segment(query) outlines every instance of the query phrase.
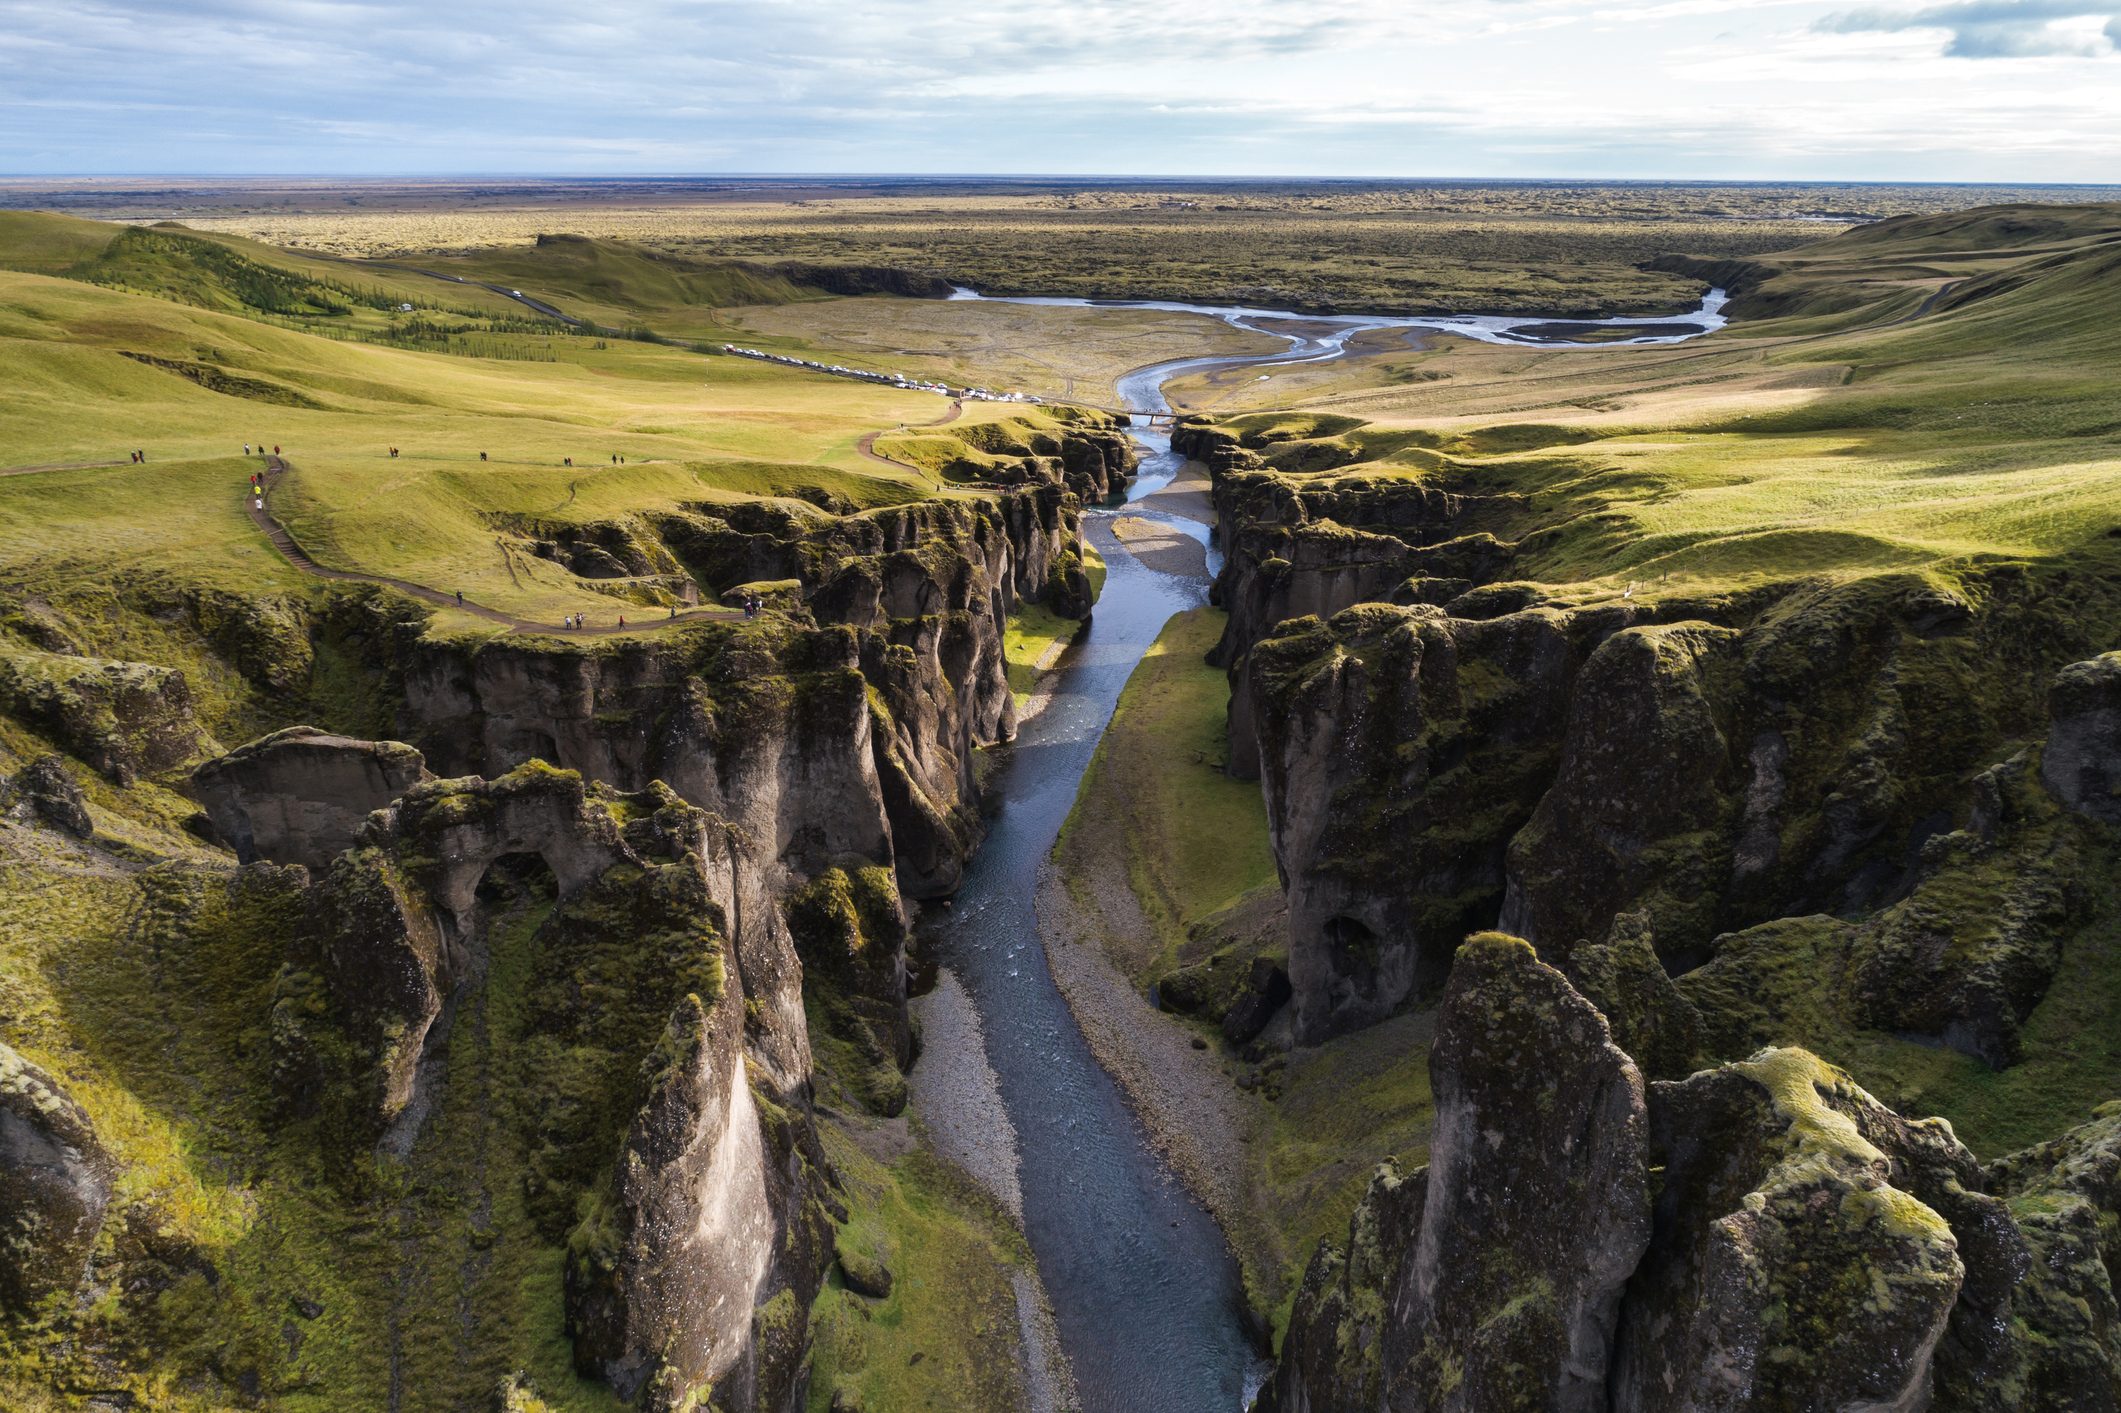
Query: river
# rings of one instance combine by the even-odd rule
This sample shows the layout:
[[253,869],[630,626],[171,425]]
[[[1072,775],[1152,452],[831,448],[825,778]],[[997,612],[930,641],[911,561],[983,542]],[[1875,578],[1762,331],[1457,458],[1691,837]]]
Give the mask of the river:
[[[1233,1413],[1249,1404],[1267,1369],[1245,1334],[1239,1271],[1218,1227],[1159,1157],[1117,1084],[1095,1059],[1049,971],[1035,901],[1040,874],[1126,681],[1171,615],[1205,603],[1208,581],[1150,571],[1111,532],[1115,506],[1089,510],[1084,531],[1110,567],[1092,622],[1058,669],[1049,704],[1026,724],[990,786],[1001,805],[940,932],[939,958],[964,984],[984,1025],[988,1057],[1018,1139],[1025,1225],[1086,1413]],[[1508,329],[1555,322],[1502,316],[1420,319],[1377,316],[1330,316],[1154,302],[1123,306],[1196,312],[1288,340],[1289,350],[1268,356],[1184,358],[1134,371],[1117,384],[1126,405],[1141,412],[1167,411],[1161,385],[1174,375],[1211,367],[1312,361],[1340,356],[1349,337],[1367,328],[1425,328],[1509,343]],[[1202,536],[1201,526],[1138,505],[1180,470],[1167,436],[1135,419],[1142,462],[1124,508]],[[1721,325],[1721,290],[1686,320],[1703,332]],[[1673,325],[1666,319],[1598,321],[1604,326]],[[1013,302],[1081,305],[1081,300],[1027,299]]]

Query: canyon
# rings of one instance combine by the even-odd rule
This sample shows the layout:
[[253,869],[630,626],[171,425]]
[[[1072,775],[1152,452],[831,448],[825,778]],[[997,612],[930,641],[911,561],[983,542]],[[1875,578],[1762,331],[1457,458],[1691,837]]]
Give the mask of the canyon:
[[[16,1386],[267,1406],[882,1410],[949,1390],[977,1407],[1258,1410],[2121,1407],[2121,1136],[2109,1060],[2121,788],[2121,590],[2103,482],[2063,475],[2108,434],[2080,373],[2113,351],[2071,311],[2111,268],[2110,217],[1922,217],[1762,263],[1719,262],[1697,324],[1652,315],[1599,325],[1469,318],[1433,379],[1426,346],[1358,343],[1452,322],[1194,310],[1289,348],[1157,362],[1114,379],[1130,411],[1015,409],[860,434],[867,473],[731,460],[730,491],[669,467],[491,484],[468,541],[517,592],[616,595],[649,626],[609,638],[495,629],[372,585],[305,582],[274,560],[243,589],[173,571],[8,586],[0,658],[10,945],[0,1049],[0,1299]],[[1131,768],[1208,774],[1255,813],[1273,882],[1200,915],[1112,812],[1109,744],[1182,623],[1210,648],[1215,713]],[[2033,465],[2016,403],[1962,465],[1914,434],[1978,441],[1893,378],[1964,376],[1996,325],[2035,317],[2071,330],[2040,397],[2063,448]],[[1561,380],[1542,422],[1419,409],[1485,377]],[[1180,386],[1242,391],[1255,366],[1327,390],[1295,409],[1172,411]],[[2028,244],[2025,268],[1910,286],[1905,264],[1997,233]],[[1806,507],[1728,508],[1789,463],[1869,476]],[[323,472],[288,513],[310,544],[369,547]],[[1364,1095],[1380,1073],[1416,1093],[1420,1137],[1378,1154]],[[1293,1178],[1282,1150],[1302,1075],[1339,1096]],[[1697,365],[1738,347],[1748,411],[1698,413]],[[1276,1229],[1290,1187],[1324,1171],[1355,1198]],[[1957,487],[2008,473],[1972,546]],[[1186,1086],[1214,1092],[1222,1135],[1187,1134]],[[1887,485],[1915,499],[1910,522],[1862,522]],[[1596,384],[1648,368],[1647,394]]]

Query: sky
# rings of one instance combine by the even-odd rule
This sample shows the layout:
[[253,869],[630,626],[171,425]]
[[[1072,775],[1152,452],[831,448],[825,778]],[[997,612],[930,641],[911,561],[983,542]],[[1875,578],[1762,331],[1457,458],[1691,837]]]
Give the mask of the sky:
[[887,0],[506,0],[0,0],[0,174],[973,173],[2121,182],[2121,0],[1968,0],[1939,4],[1854,4],[1793,0],[1449,0]]

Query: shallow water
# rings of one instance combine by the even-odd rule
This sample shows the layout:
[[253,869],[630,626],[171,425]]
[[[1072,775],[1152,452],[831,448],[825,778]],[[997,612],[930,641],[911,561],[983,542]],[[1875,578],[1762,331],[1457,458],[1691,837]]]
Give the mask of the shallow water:
[[[1146,391],[1154,401],[1137,401],[1122,383],[1123,397],[1130,408],[1164,410],[1158,386],[1175,371],[1225,364],[1257,363],[1264,367],[1325,360],[1340,356],[1351,337],[1370,330],[1399,329],[1449,333],[1491,344],[1552,348],[1592,348],[1679,343],[1725,327],[1726,290],[1712,287],[1694,312],[1676,314],[1576,320],[1547,315],[1425,315],[1315,314],[1237,306],[1200,305],[1174,301],[1102,301],[1077,298],[982,295],[959,286],[949,298],[1039,306],[1123,308],[1199,314],[1241,328],[1284,339],[1292,346],[1284,354],[1262,358],[1183,360],[1128,375],[1137,393]],[[1586,340],[1541,336],[1534,331],[1560,329],[1644,331],[1635,337]]]
[[[1094,1058],[1048,970],[1034,905],[1038,877],[1122,688],[1169,616],[1204,602],[1207,582],[1155,573],[1140,565],[1111,534],[1109,510],[1090,516],[1087,532],[1110,568],[1090,629],[1064,660],[1049,704],[1025,726],[991,788],[1003,801],[944,926],[941,956],[968,989],[981,1015],[1003,1102],[1019,1134],[1026,1227],[1087,1412],[1223,1413],[1242,1408],[1257,1385],[1256,1360],[1243,1331],[1238,1270],[1218,1228],[1158,1157],[1116,1083]],[[1149,447],[1132,493],[1136,499],[1168,481],[1178,468],[1165,446]]]

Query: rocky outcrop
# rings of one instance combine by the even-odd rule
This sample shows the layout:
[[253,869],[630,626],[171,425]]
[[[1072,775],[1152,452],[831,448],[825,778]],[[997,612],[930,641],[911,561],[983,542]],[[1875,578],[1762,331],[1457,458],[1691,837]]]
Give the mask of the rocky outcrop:
[[193,759],[211,742],[194,718],[191,691],[183,674],[174,669],[146,664],[13,648],[0,656],[0,710],[16,717],[117,784],[130,786],[140,774],[158,774]]
[[[1895,1183],[1895,1163],[1872,1133],[1907,1151],[1931,1143],[1958,1148],[1940,1123],[1924,1131],[1893,1116],[1840,1074],[1801,1050],[1769,1050],[1749,1061],[1655,1086],[1651,1107],[1653,1143],[1664,1164],[1651,1249],[1628,1288],[1613,1396],[1616,1406],[1644,1409],[1917,1408],[1927,1403],[1935,1357],[1966,1274],[1948,1221]],[[1960,1148],[1965,1172],[1979,1171]]]
[[1574,681],[1557,777],[1509,848],[1509,885],[1498,926],[1536,940],[1555,956],[1576,939],[1600,936],[1624,907],[1645,913],[1652,937],[1713,936],[1717,918],[1682,915],[1715,905],[1729,862],[1728,816],[1733,808],[1732,753],[1719,722],[1719,703],[1731,699],[1717,679],[1733,671],[1735,633],[1701,624],[1638,626],[1613,634],[1592,652]]
[[1308,1270],[1262,1407],[1275,1413],[1351,1410],[1603,1408],[1618,1304],[1651,1234],[1645,1086],[1632,1061],[1612,1044],[1603,1017],[1521,941],[1491,934],[1467,941],[1453,969],[1429,1060],[1438,1113],[1429,1166],[1402,1180],[1388,1167],[1373,1182],[1353,1217],[1346,1249],[1323,1244]]
[[1606,1017],[1614,1043],[1633,1057],[1648,1077],[1677,1079],[1692,1071],[1701,1049],[1701,1019],[1698,1009],[1671,977],[1655,952],[1648,915],[1634,912],[1617,916],[1604,941],[1571,947],[1563,967],[1572,985]]
[[784,905],[790,934],[804,964],[805,1003],[831,1039],[850,1048],[850,1063],[838,1066],[869,1110],[893,1117],[904,1111],[907,1100],[906,1070],[913,1061],[913,1030],[907,1010],[906,922],[893,878],[887,870],[870,866],[850,873],[837,868],[827,870],[791,896]]
[[1046,408],[1047,416],[1063,421],[1058,428],[1024,418],[1008,417],[954,425],[941,435],[963,446],[964,452],[945,460],[939,469],[949,479],[1009,487],[1057,486],[1067,489],[1089,504],[1099,504],[1120,493],[1134,472],[1138,454],[1122,417],[1074,407]]
[[2024,1325],[2046,1337],[2022,1342],[2023,1356],[1978,1407],[2068,1409],[2102,1413],[2121,1407],[2121,1306],[2117,1272],[2121,1272],[2121,1100],[2103,1105],[2091,1121],[2047,1143],[1997,1161],[1986,1174],[1993,1191],[2004,1198],[2032,1253],[2025,1282],[2016,1294],[2014,1314]]
[[494,779],[421,780],[367,820],[358,839],[306,893],[309,920],[275,986],[274,1065],[288,1119],[317,1115],[326,1145],[409,1153],[447,1071],[437,1065],[459,1000],[484,983],[490,949],[485,885],[492,871],[529,858],[553,880],[554,904],[516,961],[521,998],[513,1011],[528,1214],[549,1240],[567,1244],[567,1310],[578,1366],[648,1409],[690,1408],[710,1384],[729,1408],[782,1407],[796,1382],[802,1342],[760,1335],[784,1306],[807,1306],[830,1259],[826,1165],[809,1120],[810,1058],[799,963],[776,908],[761,906],[731,825],[685,802],[660,781],[631,794],[534,762]]
[[814,1171],[787,1118],[754,1091],[745,1074],[741,1008],[686,996],[645,1064],[648,1090],[619,1155],[610,1196],[577,1230],[568,1253],[567,1296],[577,1367],[600,1375],[622,1398],[658,1412],[697,1408],[711,1388],[719,1407],[785,1409],[798,1380],[802,1342],[776,1338],[780,1305],[807,1311],[830,1258],[829,1226],[803,1190]]
[[2069,809],[2110,824],[2121,824],[2121,653],[2109,653],[2097,658],[2069,665],[2056,674],[2049,692],[2050,725],[2041,763],[2041,776],[2048,789]]
[[1079,514],[1067,493],[1048,487],[989,499],[923,502],[839,518],[781,505],[721,506],[664,527],[676,551],[703,585],[715,591],[759,580],[793,580],[803,594],[800,612],[753,623],[713,625],[606,648],[491,642],[469,650],[445,643],[419,644],[406,671],[403,729],[442,770],[493,774],[539,758],[633,790],[656,778],[739,828],[753,866],[794,881],[846,863],[893,867],[905,892],[924,897],[951,892],[979,835],[977,749],[1012,738],[1016,723],[1001,644],[1008,614],[1024,599],[1088,603],[1079,565]]
[[1786,1038],[1804,1017],[1831,1016],[1839,1026],[1924,1035],[1996,1068],[2018,1062],[2021,1027],[2047,992],[2066,945],[2098,916],[2088,909],[2084,880],[2110,869],[2111,846],[2048,799],[2022,755],[1977,776],[1973,814],[1966,827],[1932,838],[1922,847],[1919,878],[1902,900],[1856,921],[1815,913],[1757,924],[1713,939],[1711,961],[1677,979],[1699,1019],[1703,1053],[1729,1059]]
[[1198,432],[1188,443],[1211,459],[1216,514],[1226,555],[1210,597],[1230,615],[1210,660],[1231,670],[1231,774],[1249,779],[1259,770],[1251,682],[1243,667],[1249,650],[1288,620],[1309,616],[1327,618],[1359,602],[1443,603],[1504,573],[1510,561],[1509,547],[1487,532],[1468,530],[1494,504],[1416,482],[1365,476],[1299,478],[1262,470],[1254,453],[1225,444],[1203,443]]
[[26,1315],[48,1297],[72,1291],[81,1282],[110,1201],[114,1166],[97,1137],[87,1114],[52,1076],[0,1042],[0,1314]]
[[300,864],[320,874],[339,853],[352,846],[368,814],[387,805],[428,776],[420,753],[404,743],[356,740],[297,725],[258,739],[196,768],[191,782],[217,833],[245,863],[262,859],[281,864]]
[[1388,1162],[1374,1177],[1351,1218],[1346,1248],[1322,1241],[1308,1266],[1293,1306],[1273,1376],[1262,1389],[1252,1413],[1330,1413],[1334,1410],[1379,1410],[1385,1406],[1384,1352],[1387,1298],[1420,1235],[1427,1194],[1427,1168],[1418,1168],[1404,1177]]
[[1430,1059],[1439,1109],[1431,1166],[1408,1180],[1382,1173],[1353,1217],[1347,1249],[1323,1245],[1305,1276],[1263,1409],[1579,1408],[1657,1410],[2113,1408],[2121,1394],[2121,1319],[2112,1284],[2121,1205],[2121,1108],[2110,1104],[2082,1129],[1983,1169],[1942,1121],[1903,1119],[1810,1052],[1782,1047],[1645,1088],[1594,1007],[1520,942],[1492,935],[1470,940],[1455,966]]
[[95,831],[83,791],[68,773],[63,756],[53,754],[37,758],[14,775],[0,791],[0,806],[21,811],[30,818],[80,839],[90,838]]
[[1493,584],[1445,607],[1362,605],[1327,620],[1291,619],[1250,650],[1244,673],[1274,848],[1290,904],[1290,971],[1299,1041],[1370,1022],[1432,992],[1457,936],[1493,924],[1527,936],[1558,964],[1630,913],[1675,976],[1732,950],[1756,926],[1819,913],[1856,919],[1844,996],[1857,1023],[1928,1036],[1999,1066],[2016,1060],[2016,1029],[2042,997],[2085,898],[2068,877],[2087,846],[2048,796],[2084,800],[2101,710],[2074,685],[2056,692],[2061,765],[2043,766],[2045,792],[2011,731],[2039,729],[2039,678],[1994,669],[2084,633],[2075,621],[2046,617],[2041,594],[2004,576],[1984,589],[1983,607],[1918,575],[1889,576],[1713,600],[1633,600],[1565,610]]
[[1553,779],[1572,678],[1590,644],[1624,619],[1615,613],[1569,615],[1538,608],[1487,620],[1456,620],[1437,608],[1365,605],[1330,620],[1297,619],[1251,651],[1247,670],[1263,748],[1261,777],[1275,856],[1287,892],[1295,1032],[1302,1043],[1381,1019],[1412,998],[1436,993],[1464,936],[1496,920],[1504,898],[1504,852]]
[[1393,1409],[1604,1409],[1609,1351],[1621,1292],[1651,1234],[1643,1081],[1633,1062],[1610,1042],[1604,1019],[1522,941],[1485,933],[1461,948],[1442,1007],[1430,1060],[1436,1112],[1419,1238],[1393,1275],[1383,1345],[1386,1388]]

